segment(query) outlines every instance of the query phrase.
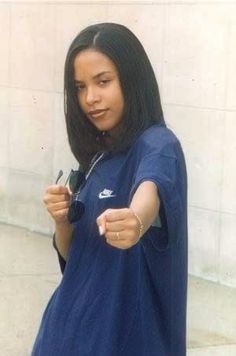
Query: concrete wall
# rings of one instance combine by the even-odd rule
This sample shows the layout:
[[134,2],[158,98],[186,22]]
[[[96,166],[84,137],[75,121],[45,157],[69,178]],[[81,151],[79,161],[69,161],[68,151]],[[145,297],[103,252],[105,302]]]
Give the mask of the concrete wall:
[[142,41],[152,61],[159,84],[167,123],[177,134],[181,140],[186,156],[189,178],[189,261],[191,273],[226,284],[236,286],[236,168],[235,164],[236,144],[236,1],[61,1],[6,1],[0,1],[0,31],[1,35],[0,56],[0,129],[1,133],[0,146],[0,221],[27,227],[33,230],[48,233],[52,231],[52,226],[42,203],[42,197],[45,187],[53,182],[60,168],[67,172],[77,165],[68,148],[63,115],[63,68],[66,51],[75,34],[85,26],[96,22],[109,21],[123,23],[132,29]]

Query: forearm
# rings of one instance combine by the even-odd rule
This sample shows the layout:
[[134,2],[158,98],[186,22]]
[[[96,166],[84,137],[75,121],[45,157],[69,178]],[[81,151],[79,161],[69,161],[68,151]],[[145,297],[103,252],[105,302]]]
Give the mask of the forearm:
[[159,212],[160,202],[158,194],[158,190],[156,184],[151,181],[146,181],[141,183],[137,189],[135,193],[131,202],[130,207],[134,212],[134,213],[138,215],[141,220],[143,224],[143,228],[142,235],[146,232],[158,215]]
[[71,224],[67,223],[56,223],[55,226],[55,243],[58,250],[61,256],[66,260],[68,255],[68,252],[70,247],[72,236],[72,232],[73,228]]

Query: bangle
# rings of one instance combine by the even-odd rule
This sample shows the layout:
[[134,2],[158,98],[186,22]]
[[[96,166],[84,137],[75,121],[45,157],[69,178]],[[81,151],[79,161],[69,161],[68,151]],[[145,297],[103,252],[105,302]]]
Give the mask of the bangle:
[[141,219],[140,218],[133,210],[132,211],[134,215],[137,219],[139,223],[139,240],[141,237],[143,232],[144,226]]

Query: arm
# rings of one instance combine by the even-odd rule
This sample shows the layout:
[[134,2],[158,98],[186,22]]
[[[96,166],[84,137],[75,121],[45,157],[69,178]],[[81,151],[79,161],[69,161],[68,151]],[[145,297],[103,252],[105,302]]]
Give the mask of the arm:
[[[123,249],[129,248],[136,244],[142,236],[148,229],[158,215],[159,212],[160,202],[156,185],[150,181],[146,181],[141,183],[134,194],[129,208],[121,209],[109,209],[102,213],[97,219],[97,223],[100,234],[105,236],[107,243],[115,247]],[[142,224],[143,226],[140,235],[140,228]]]
[[160,202],[158,194],[158,190],[156,184],[151,181],[145,181],[140,184],[133,196],[130,207],[138,216],[141,220],[144,226],[143,230],[142,235],[147,231],[158,215],[160,206]]
[[55,226],[55,244],[57,248],[58,251],[65,261],[67,258],[69,249],[72,237],[72,225],[68,223],[56,223]]

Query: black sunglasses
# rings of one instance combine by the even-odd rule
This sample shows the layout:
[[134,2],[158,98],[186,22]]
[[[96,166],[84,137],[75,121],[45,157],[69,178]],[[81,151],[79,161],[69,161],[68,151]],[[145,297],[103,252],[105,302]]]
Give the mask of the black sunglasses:
[[[73,194],[77,192],[81,187],[81,186],[85,179],[85,175],[83,171],[79,170],[73,170],[72,168],[69,174],[70,175],[68,175],[64,184],[66,186],[68,183],[70,189]],[[60,179],[63,175],[63,172],[64,171],[60,170],[56,179],[55,184],[59,184],[58,183]]]

